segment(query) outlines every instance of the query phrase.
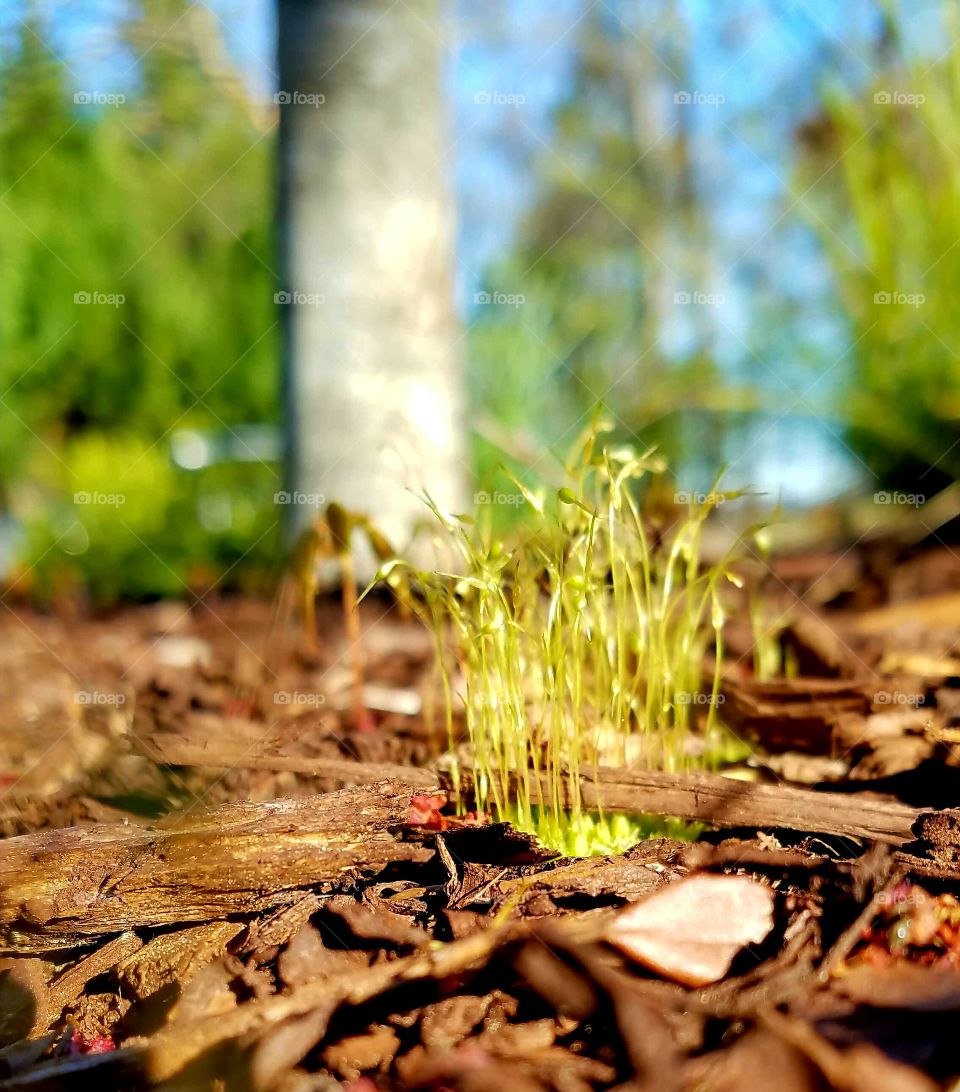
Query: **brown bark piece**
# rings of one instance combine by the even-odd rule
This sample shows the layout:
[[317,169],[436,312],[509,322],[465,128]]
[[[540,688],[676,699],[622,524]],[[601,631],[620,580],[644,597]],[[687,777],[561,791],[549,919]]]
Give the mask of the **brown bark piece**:
[[833,982],[832,989],[860,1005],[873,1007],[910,1010],[920,1012],[960,1012],[960,972],[951,967],[924,966],[901,960],[890,966],[880,968],[867,965],[855,966]]
[[683,843],[662,839],[653,839],[636,846],[626,855],[587,858],[568,862],[543,872],[533,880],[512,880],[501,885],[508,894],[517,887],[522,887],[524,905],[545,895],[553,906],[579,902],[584,898],[613,902],[634,901],[656,890],[671,878],[671,866],[677,863],[684,848]]
[[148,997],[173,981],[184,986],[205,965],[224,954],[227,944],[242,931],[243,925],[222,920],[158,935],[119,964],[118,973],[124,992],[140,999]]
[[582,770],[580,781],[584,805],[590,807],[667,815],[704,822],[721,827],[777,827],[801,831],[852,836],[899,846],[916,838],[913,828],[921,814],[920,810],[898,803],[839,793],[819,792],[782,785],[755,784],[709,774],[674,774],[651,771],[599,770]]
[[[365,784],[385,779],[400,779],[417,787],[419,791],[432,788],[437,784],[436,776],[427,769],[390,763],[361,763],[353,760],[267,752],[240,740],[233,739],[221,729],[216,735],[214,743],[196,741],[163,733],[152,733],[147,737],[148,755],[173,765],[226,769],[256,769],[293,772],[314,777],[338,780],[352,784]],[[259,739],[263,733],[263,724],[255,723]]]
[[449,1050],[471,1034],[488,1013],[493,1000],[490,995],[479,996],[467,994],[443,999],[426,1007],[421,1018],[421,1035],[424,1045],[431,1050]]
[[399,1047],[399,1039],[394,1029],[384,1025],[376,1025],[367,1032],[357,1035],[346,1037],[324,1048],[322,1056],[326,1066],[345,1079],[356,1080],[362,1072],[385,1068],[393,1059]]
[[755,1092],[759,1089],[775,1088],[780,1092],[822,1092],[823,1086],[815,1069],[802,1052],[762,1027],[749,1032],[728,1049],[715,1051],[690,1061],[685,1067],[686,1079],[684,1088],[709,1089],[713,1092]]
[[846,1050],[839,1049],[822,1036],[812,1026],[771,1011],[762,1017],[761,1023],[807,1056],[821,1071],[837,1092],[859,1092],[867,1087],[877,1092],[935,1092],[939,1085],[916,1069],[893,1060],[870,1043],[857,1043]]
[[831,754],[833,734],[841,719],[853,715],[866,716],[870,711],[873,696],[877,689],[877,679],[862,676],[854,679],[834,679],[814,677],[786,678],[762,681],[751,678],[726,678],[722,686],[725,700],[723,710],[724,720],[740,733],[758,741],[770,752],[789,750],[817,754]]
[[960,615],[960,593],[953,592],[941,595],[925,596],[859,613],[852,622],[852,629],[859,635],[895,635],[900,628],[921,626],[928,630],[939,627],[950,628],[956,626]]
[[349,874],[373,874],[390,862],[426,860],[432,852],[427,846],[398,840],[389,830],[405,822],[411,787],[395,782],[387,782],[308,798],[224,805],[201,814],[168,820],[150,829],[108,825],[88,829],[74,828],[11,839],[0,843],[0,946],[6,950],[41,951],[69,945],[102,934],[148,926],[201,921],[264,910],[290,900],[307,889],[334,890]]
[[784,643],[794,651],[800,674],[833,678],[855,677],[869,671],[869,667],[859,655],[842,640],[833,626],[818,614],[806,612],[791,620],[782,638]]
[[48,987],[46,1012],[38,1009],[32,1033],[37,1034],[47,1029],[50,1023],[59,1018],[64,1008],[80,997],[89,981],[113,968],[119,963],[142,949],[142,941],[135,933],[127,932],[102,945],[59,975]]
[[0,960],[0,1047],[13,1043],[30,1035],[39,1015],[48,1009],[48,984],[51,974],[51,963],[38,957],[8,957]]
[[325,907],[341,920],[355,939],[361,941],[372,941],[387,948],[412,949],[427,943],[432,939],[430,934],[416,925],[407,917],[387,909],[384,903],[378,906],[357,902],[349,896],[335,896],[326,902]]

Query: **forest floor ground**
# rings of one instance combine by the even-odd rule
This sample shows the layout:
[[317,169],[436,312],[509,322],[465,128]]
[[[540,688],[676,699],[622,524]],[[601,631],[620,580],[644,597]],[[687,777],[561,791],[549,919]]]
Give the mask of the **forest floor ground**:
[[[924,1090],[960,1087],[960,809],[960,566],[960,555],[947,548],[902,550],[889,545],[781,559],[766,583],[773,614],[789,606],[792,618],[778,638],[797,672],[760,682],[752,672],[751,626],[735,615],[728,626],[723,718],[754,750],[729,777],[613,771],[595,776],[599,796],[635,812],[670,814],[706,825],[699,842],[654,839],[614,856],[562,860],[504,824],[464,825],[447,801],[441,757],[448,748],[428,634],[382,600],[364,602],[365,702],[373,723],[354,725],[352,679],[337,603],[321,603],[316,650],[271,602],[210,596],[73,618],[6,603],[0,627],[0,1089],[119,1088],[299,1090],[328,1089],[641,1089]],[[623,941],[629,904],[648,907],[631,943]],[[694,881],[705,874],[734,881],[715,896]],[[757,885],[769,902],[769,921],[748,911]]]

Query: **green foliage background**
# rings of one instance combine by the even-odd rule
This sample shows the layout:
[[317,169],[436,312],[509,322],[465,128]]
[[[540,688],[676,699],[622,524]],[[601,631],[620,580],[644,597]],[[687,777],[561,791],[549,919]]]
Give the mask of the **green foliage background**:
[[[0,53],[0,406],[0,517],[20,528],[24,582],[42,599],[64,586],[84,586],[99,604],[239,581],[276,565],[281,551],[273,495],[280,486],[280,466],[246,446],[241,424],[279,425],[280,344],[273,230],[274,118],[255,103],[225,60],[213,15],[182,0],[138,0],[121,30],[136,72],[119,106],[76,103],[73,76],[43,45],[44,25],[28,20]],[[517,466],[548,445],[561,451],[595,403],[603,402],[624,434],[661,446],[672,466],[693,452],[715,457],[732,422],[771,406],[759,383],[721,362],[705,307],[684,310],[685,336],[670,347],[662,336],[676,289],[710,291],[710,224],[697,183],[686,121],[662,133],[644,108],[666,89],[650,51],[599,12],[577,24],[578,66],[537,169],[537,197],[510,253],[486,274],[489,291],[523,296],[522,306],[475,307],[467,333],[471,419],[480,487],[492,488],[505,449]],[[881,483],[911,488],[935,466],[927,487],[960,476],[960,331],[953,295],[960,262],[960,50],[920,60],[901,41],[891,15],[874,59],[876,80],[826,92],[799,149],[817,232],[838,286],[837,311],[850,332],[843,390],[834,408],[840,432]],[[173,465],[170,435],[188,427],[230,440],[246,459],[193,472]],[[799,330],[791,301],[759,295],[753,302],[753,347],[770,360]],[[655,52],[668,60],[676,88],[689,83],[676,8],[673,20],[649,19]],[[877,103],[875,93],[891,86],[925,97],[922,106]],[[875,302],[880,292],[924,295],[923,307]],[[118,306],[76,303],[78,292],[123,296]],[[124,496],[117,505],[76,503],[81,493]]]
[[[0,388],[5,427],[0,432],[0,496],[7,511],[26,526],[31,579],[41,597],[53,587],[58,573],[74,572],[97,600],[182,592],[185,584],[209,584],[242,559],[247,567],[270,563],[276,551],[274,491],[279,488],[279,467],[259,462],[187,472],[171,465],[168,440],[175,429],[193,428],[229,435],[239,423],[276,421],[279,359],[272,232],[272,121],[256,117],[246,94],[212,81],[203,50],[212,38],[202,13],[179,0],[164,0],[136,13],[123,30],[135,57],[140,42],[157,42],[137,63],[138,85],[119,106],[77,103],[71,76],[41,42],[43,27],[26,24],[0,62],[0,259],[2,264]],[[119,506],[73,503],[77,491],[123,495]],[[78,292],[124,297],[118,305],[76,303]],[[161,35],[179,16],[178,33]]]
[[[689,452],[688,431],[704,442],[705,418],[754,406],[751,392],[724,379],[715,359],[704,308],[682,308],[688,335],[682,349],[665,348],[664,328],[677,312],[674,293],[711,289],[704,259],[710,244],[706,213],[697,196],[686,126],[668,127],[647,108],[674,89],[663,85],[663,67],[655,62],[637,64],[640,50],[621,25],[597,10],[589,12],[578,26],[578,64],[569,92],[556,114],[554,132],[539,165],[538,198],[523,223],[513,253],[489,274],[489,291],[522,296],[520,305],[485,308],[469,331],[473,403],[516,436],[523,434],[562,453],[581,428],[591,408],[602,403],[623,437],[658,446],[673,466]],[[683,82],[683,61],[676,27],[669,22],[666,4],[659,14],[653,50],[669,64],[679,87]],[[475,452],[481,478],[488,477],[503,452],[485,441],[481,431]]]
[[[960,323],[956,300],[960,271],[960,55],[956,47],[921,56],[904,41],[905,21],[890,16],[885,24],[882,59],[872,80],[858,93],[834,90],[825,96],[822,118],[807,130],[804,182],[816,178],[830,167],[830,184],[819,193],[816,228],[834,269],[853,344],[842,400],[844,418],[852,446],[884,483],[927,495],[960,475]],[[956,41],[960,32],[960,9],[947,4],[931,6],[929,30],[942,19],[940,40]]]

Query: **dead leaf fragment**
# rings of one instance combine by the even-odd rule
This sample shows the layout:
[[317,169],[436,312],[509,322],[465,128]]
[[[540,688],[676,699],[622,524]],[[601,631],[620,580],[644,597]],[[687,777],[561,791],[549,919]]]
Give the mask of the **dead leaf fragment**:
[[767,886],[746,877],[703,874],[672,883],[624,910],[608,929],[606,939],[630,958],[661,975],[688,986],[697,987],[717,981],[726,974],[735,956],[744,946],[763,940],[773,926],[773,893]]

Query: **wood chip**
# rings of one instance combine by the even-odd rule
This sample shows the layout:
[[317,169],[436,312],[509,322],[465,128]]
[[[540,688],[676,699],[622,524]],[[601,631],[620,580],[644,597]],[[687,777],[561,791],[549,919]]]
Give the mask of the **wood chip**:
[[0,844],[0,948],[18,951],[41,951],[72,945],[100,935],[138,928],[201,921],[260,911],[298,899],[307,889],[333,891],[350,875],[373,874],[390,862],[427,860],[432,854],[427,846],[399,840],[390,831],[404,824],[411,792],[410,786],[393,781],[318,796],[258,803],[229,804],[195,815],[172,818],[150,829],[107,824],[88,829],[74,828],[9,839]]

